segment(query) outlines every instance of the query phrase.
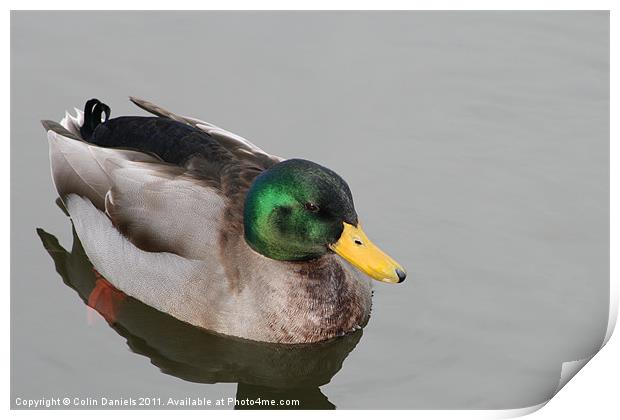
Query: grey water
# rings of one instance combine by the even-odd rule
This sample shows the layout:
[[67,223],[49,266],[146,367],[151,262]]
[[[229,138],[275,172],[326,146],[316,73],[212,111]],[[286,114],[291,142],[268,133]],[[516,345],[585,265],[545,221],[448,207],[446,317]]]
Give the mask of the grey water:
[[[211,398],[282,396],[301,399],[303,408],[487,409],[527,407],[548,400],[556,390],[563,362],[584,358],[599,350],[607,328],[609,293],[609,15],[606,11],[544,12],[11,12],[11,406],[18,409],[17,399],[64,398]],[[113,116],[144,114],[126,100],[128,95],[143,97],[178,113],[207,120],[249,139],[271,154],[310,159],[335,170],[349,182],[360,217],[370,237],[410,271],[406,281],[399,285],[375,283],[372,317],[362,332],[316,347],[287,350],[215,336],[193,329],[130,298],[115,323],[110,324],[84,304],[95,280],[66,216],[55,204],[56,195],[50,176],[46,136],[38,120],[58,119],[93,96],[111,105]]]

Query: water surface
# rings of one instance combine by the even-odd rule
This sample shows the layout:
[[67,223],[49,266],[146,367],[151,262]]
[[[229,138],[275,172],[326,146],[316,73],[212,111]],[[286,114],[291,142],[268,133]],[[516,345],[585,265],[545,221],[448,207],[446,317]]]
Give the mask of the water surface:
[[[586,357],[599,348],[607,325],[609,293],[609,15],[605,12],[387,12],[379,13],[191,12],[12,12],[11,167],[11,399],[54,397],[207,397],[212,399],[266,393],[302,390],[308,406],[351,408],[512,408],[534,405],[550,397],[557,387],[562,362]],[[70,223],[56,205],[41,119],[61,119],[63,111],[96,96],[111,106],[113,115],[143,114],[125,99],[129,94],[144,97],[179,113],[202,118],[244,136],[272,154],[313,160],[337,171],[351,186],[358,213],[370,237],[410,270],[402,286],[376,283],[372,316],[365,330],[318,352],[297,356],[312,373],[307,384],[286,384],[296,360],[190,330],[130,299],[119,330],[86,309],[80,285],[66,286],[36,229],[50,242],[69,251],[73,242]]]

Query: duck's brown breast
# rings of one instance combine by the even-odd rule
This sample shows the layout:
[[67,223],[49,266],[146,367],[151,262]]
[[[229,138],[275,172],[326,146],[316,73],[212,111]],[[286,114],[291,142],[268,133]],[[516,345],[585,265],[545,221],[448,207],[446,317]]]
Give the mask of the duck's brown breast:
[[299,263],[289,263],[290,279],[284,282],[286,290],[285,306],[268,314],[269,327],[279,342],[314,342],[324,340],[344,334],[364,325],[370,313],[371,301],[371,288],[368,280],[340,262],[338,258],[330,255],[312,261]]
[[302,262],[286,262],[273,260],[258,254],[247,245],[241,236],[229,236],[222,250],[221,256],[226,278],[227,311],[230,315],[220,320],[228,325],[219,327],[222,332],[256,340],[283,343],[305,343],[321,341],[344,334],[364,325],[368,319],[371,307],[371,290],[370,279],[335,255],[329,254],[319,258]]

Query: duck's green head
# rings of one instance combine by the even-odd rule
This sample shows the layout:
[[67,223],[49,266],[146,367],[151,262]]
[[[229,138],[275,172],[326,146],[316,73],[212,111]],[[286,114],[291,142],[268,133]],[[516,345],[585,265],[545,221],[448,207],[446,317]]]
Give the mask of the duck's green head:
[[244,228],[246,242],[257,252],[274,260],[295,261],[314,259],[330,252],[335,252],[361,270],[377,280],[395,283],[403,281],[406,274],[402,267],[372,243],[361,229],[348,185],[339,175],[327,168],[312,162],[300,159],[291,159],[279,163],[259,175],[254,181],[247,194],[244,207]]

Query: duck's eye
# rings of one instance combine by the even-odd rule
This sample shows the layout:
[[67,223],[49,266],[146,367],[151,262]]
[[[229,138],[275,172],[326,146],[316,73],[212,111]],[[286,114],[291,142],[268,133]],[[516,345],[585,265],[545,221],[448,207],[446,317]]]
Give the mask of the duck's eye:
[[313,212],[317,212],[319,211],[319,207],[315,204],[310,202],[306,202],[308,203],[305,203],[305,207],[308,211]]

